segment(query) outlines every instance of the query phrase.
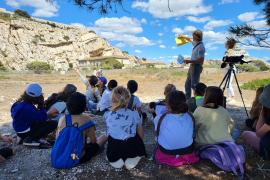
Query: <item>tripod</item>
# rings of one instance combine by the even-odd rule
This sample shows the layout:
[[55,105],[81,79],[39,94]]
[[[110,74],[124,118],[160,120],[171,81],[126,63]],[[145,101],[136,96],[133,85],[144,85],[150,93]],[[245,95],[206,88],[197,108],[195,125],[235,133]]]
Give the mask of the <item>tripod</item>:
[[219,84],[220,89],[222,85],[225,81],[225,83],[222,90],[223,90],[223,94],[224,92],[226,87],[229,88],[231,78],[232,74],[234,75],[235,79],[238,89],[239,92],[241,97],[242,102],[244,106],[245,111],[248,118],[249,118],[248,112],[243,98],[242,92],[240,88],[236,74],[234,69],[234,65],[233,63],[229,63],[229,69],[225,76],[224,77],[220,85]]

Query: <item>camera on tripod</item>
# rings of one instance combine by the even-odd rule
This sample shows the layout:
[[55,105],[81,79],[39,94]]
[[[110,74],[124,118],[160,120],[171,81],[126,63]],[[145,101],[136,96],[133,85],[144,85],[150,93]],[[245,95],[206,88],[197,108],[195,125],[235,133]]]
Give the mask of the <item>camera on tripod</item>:
[[245,55],[240,55],[242,56],[227,56],[223,57],[223,61],[222,59],[223,63],[221,64],[221,68],[225,68],[227,65],[228,63],[231,67],[232,66],[235,64],[239,64],[250,63],[248,62],[243,60],[244,56]]

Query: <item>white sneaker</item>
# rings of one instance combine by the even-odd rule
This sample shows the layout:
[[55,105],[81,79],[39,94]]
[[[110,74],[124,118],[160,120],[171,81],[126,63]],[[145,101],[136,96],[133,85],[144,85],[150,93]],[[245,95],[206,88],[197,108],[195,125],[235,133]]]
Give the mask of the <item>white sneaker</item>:
[[134,158],[130,158],[126,159],[125,163],[125,167],[129,170],[135,167],[136,167],[136,166],[139,162],[141,158],[141,157],[138,156]]
[[118,161],[114,162],[110,162],[110,165],[113,167],[118,169],[123,167],[125,163],[124,163],[123,159],[119,159]]

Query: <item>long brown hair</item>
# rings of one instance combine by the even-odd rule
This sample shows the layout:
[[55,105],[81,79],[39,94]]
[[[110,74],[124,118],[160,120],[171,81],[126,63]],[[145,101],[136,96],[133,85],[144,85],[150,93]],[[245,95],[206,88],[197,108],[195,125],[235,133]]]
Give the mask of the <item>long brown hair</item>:
[[186,103],[186,99],[185,94],[181,91],[180,91],[174,90],[176,91],[171,91],[166,97],[166,104],[170,112],[174,114],[186,113],[188,111],[188,107]]
[[259,115],[262,108],[262,106],[259,101],[259,98],[263,91],[264,87],[259,87],[261,88],[258,88],[256,92],[256,96],[252,104],[252,109],[251,107],[250,114],[252,119],[256,119],[260,116]]
[[33,97],[29,96],[25,91],[16,102],[25,102],[35,105],[39,104],[42,100],[43,102],[43,95],[42,95],[38,97]]
[[210,86],[206,88],[206,90],[204,98],[203,107],[209,108],[216,109],[220,106],[224,107],[224,98],[223,91],[218,87],[212,86]]

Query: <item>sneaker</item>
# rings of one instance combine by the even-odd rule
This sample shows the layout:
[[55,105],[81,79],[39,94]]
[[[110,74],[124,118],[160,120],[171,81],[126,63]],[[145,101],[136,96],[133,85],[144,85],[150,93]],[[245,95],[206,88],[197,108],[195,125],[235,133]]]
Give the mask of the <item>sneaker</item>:
[[48,149],[52,147],[51,143],[49,142],[45,139],[41,139],[39,140],[40,146],[38,146],[42,149]]
[[125,162],[125,167],[129,170],[135,167],[137,167],[135,166],[139,163],[140,159],[142,158],[138,156],[134,158],[127,158]]
[[34,140],[30,137],[28,137],[24,139],[23,144],[23,145],[27,146],[31,146],[35,147],[40,146],[40,142]]
[[119,159],[118,161],[114,162],[110,162],[110,165],[115,168],[119,169],[123,167],[125,164],[123,160],[124,159]]

